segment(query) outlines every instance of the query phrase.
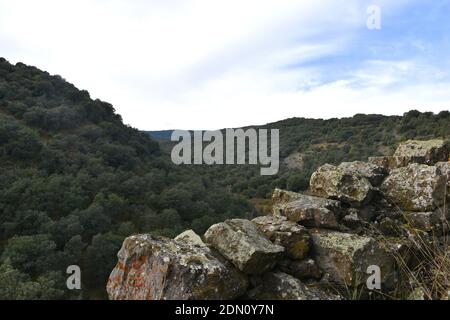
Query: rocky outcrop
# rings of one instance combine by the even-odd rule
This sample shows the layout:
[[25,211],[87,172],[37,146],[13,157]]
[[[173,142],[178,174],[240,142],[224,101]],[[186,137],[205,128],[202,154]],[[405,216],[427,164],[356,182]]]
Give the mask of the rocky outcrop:
[[110,275],[107,286],[107,291],[110,299],[119,300],[156,300],[229,299],[238,298],[244,294],[248,285],[247,277],[228,262],[204,247],[159,237],[153,237],[149,235],[138,235],[127,238],[118,254],[118,263]]
[[358,172],[353,172],[344,168],[342,168],[330,165],[324,165],[314,172],[311,178],[310,185],[312,193],[317,196],[331,199],[335,199],[355,206],[361,206],[369,202],[374,194],[374,189],[370,182]]
[[173,240],[149,235],[132,236],[126,239],[118,255],[119,260],[108,281],[107,289],[110,299],[278,299],[301,300],[338,299],[342,297],[329,292],[360,292],[367,295],[370,290],[365,285],[371,270],[379,268],[382,292],[391,289],[399,279],[398,262],[412,270],[421,262],[418,235],[430,241],[432,234],[442,238],[449,221],[450,163],[445,161],[448,154],[448,144],[436,140],[427,142],[409,141],[401,144],[393,156],[371,158],[368,164],[360,161],[343,163],[337,166],[323,165],[312,175],[310,183],[311,189],[305,194],[276,189],[272,197],[272,214],[251,220],[233,219],[211,226],[202,238],[191,230],[185,231]]
[[250,221],[242,219],[233,219],[211,226],[205,234],[205,239],[207,243],[235,265],[240,270],[247,274],[261,274],[269,270],[274,267],[278,260],[282,258],[284,252],[284,248],[271,242],[256,226],[255,224]]
[[328,273],[332,282],[345,286],[358,285],[365,282],[367,277],[367,268],[373,265],[381,267],[382,283],[391,287],[394,276],[394,261],[389,252],[381,247],[376,240],[370,237],[363,236],[326,230],[314,230],[311,234],[313,241],[313,246],[316,259],[319,266],[324,272]]
[[396,205],[401,209],[405,211],[412,211],[421,212],[432,211],[443,205],[445,201],[446,185],[446,180],[437,167],[418,164],[412,164],[408,166],[392,170],[389,176],[383,183],[381,188],[387,200]]
[[251,221],[256,224],[259,229],[275,244],[279,245],[285,248],[285,252],[287,256],[293,259],[302,259],[306,257],[309,251],[311,239],[309,234],[306,228],[289,220],[282,216],[269,215],[271,216],[261,216]]

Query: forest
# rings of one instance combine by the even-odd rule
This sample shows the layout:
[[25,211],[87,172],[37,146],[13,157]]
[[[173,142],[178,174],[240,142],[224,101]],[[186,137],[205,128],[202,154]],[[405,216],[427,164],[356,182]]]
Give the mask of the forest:
[[[0,57],[0,299],[106,299],[105,285],[109,274],[117,261],[116,256],[124,238],[135,233],[148,233],[172,237],[189,228],[201,233],[212,224],[233,217],[248,217],[264,213],[272,191],[276,187],[297,191],[307,189],[310,174],[321,164],[365,159],[370,155],[390,154],[399,141],[414,138],[450,137],[450,111],[443,111],[438,114],[410,111],[402,116],[356,115],[352,118],[321,120],[294,118],[254,128],[280,129],[280,172],[274,176],[261,176],[258,166],[235,165],[213,166],[177,166],[170,161],[171,142],[163,136],[153,140],[151,132],[143,132],[124,124],[112,105],[106,102],[92,99],[87,91],[80,90],[62,78],[21,63],[14,65]],[[79,265],[82,272],[82,290],[67,290],[66,285],[66,268],[70,265]],[[302,159],[297,167],[293,167],[282,161],[295,153]]]

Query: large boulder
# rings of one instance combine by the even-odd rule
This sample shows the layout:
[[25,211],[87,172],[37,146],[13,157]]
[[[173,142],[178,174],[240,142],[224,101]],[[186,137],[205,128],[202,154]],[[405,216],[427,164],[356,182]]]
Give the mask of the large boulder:
[[321,167],[311,176],[310,185],[312,193],[317,196],[324,197],[341,201],[357,207],[367,204],[372,198],[374,194],[374,189],[370,182],[364,177],[357,172],[327,164]]
[[426,212],[433,211],[444,204],[446,191],[446,178],[437,167],[417,164],[411,164],[408,166],[392,170],[390,174],[383,183],[381,187],[385,197],[391,203],[396,205],[401,209],[405,211]]
[[287,220],[287,218],[282,216],[269,215],[255,218],[252,222],[256,224],[257,226],[272,242],[285,248],[285,252],[287,256],[293,259],[302,259],[306,257],[309,251],[311,239],[306,228],[294,222]]
[[313,243],[313,254],[320,268],[329,275],[331,281],[339,285],[350,286],[355,286],[366,282],[368,276],[367,271],[368,267],[374,265],[379,266],[381,270],[381,280],[385,287],[391,287],[395,276],[394,269],[394,260],[391,254],[386,250],[373,238],[346,233],[316,229],[311,232]]
[[234,264],[240,270],[248,274],[262,274],[274,267],[278,260],[281,259],[284,253],[284,248],[271,242],[251,221],[243,219],[232,219],[224,222],[216,224],[210,227],[205,234],[205,238],[206,242]]
[[288,220],[310,227],[336,228],[338,226],[337,219],[340,214],[341,207],[339,202],[334,200],[312,196],[299,194],[293,195],[290,198],[295,200],[285,203],[280,203],[273,206],[275,215],[280,215],[285,216]]
[[449,146],[443,139],[439,139],[425,141],[411,140],[400,143],[394,154],[394,157],[403,158],[404,164],[417,163],[431,165],[433,165],[441,161],[447,161],[449,154]]
[[129,237],[125,240],[118,254],[118,263],[110,275],[107,285],[107,291],[110,299],[117,300],[179,300],[232,299],[242,296],[246,291],[248,284],[248,278],[221,257],[205,247],[160,237],[155,237],[148,235],[138,235]]
[[250,291],[248,295],[250,299],[265,300],[338,300],[340,297],[336,295],[332,295],[316,288],[306,286],[299,280],[285,273],[279,272],[271,272],[264,274],[261,285]]
[[338,167],[345,170],[351,173],[354,173],[365,178],[374,186],[379,186],[388,173],[386,169],[382,166],[377,165],[370,163],[359,161],[352,162],[345,162],[341,163]]

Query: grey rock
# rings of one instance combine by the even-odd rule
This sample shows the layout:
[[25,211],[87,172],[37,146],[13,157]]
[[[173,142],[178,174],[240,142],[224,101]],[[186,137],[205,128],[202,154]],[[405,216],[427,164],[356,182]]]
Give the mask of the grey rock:
[[366,272],[368,267],[375,264],[381,268],[381,280],[385,287],[391,287],[395,279],[394,264],[394,260],[387,250],[382,247],[376,240],[370,237],[332,231],[316,229],[310,233],[313,239],[314,256],[320,268],[329,275],[331,281],[337,284],[347,286],[355,286],[365,282],[368,276]]
[[404,164],[407,165],[411,163],[418,163],[422,164],[433,165],[441,161],[447,161],[449,154],[449,147],[443,139],[439,139],[425,141],[411,140],[400,143],[394,154],[394,157],[404,158]]
[[411,164],[408,166],[392,170],[390,174],[382,184],[381,189],[386,199],[393,204],[405,211],[425,212],[434,210],[444,204],[446,191],[446,180],[437,167],[417,164]]
[[372,198],[374,194],[374,189],[370,182],[366,178],[361,176],[358,172],[352,172],[348,170],[327,164],[321,167],[315,172],[312,175],[310,182],[311,191],[314,195],[338,200],[349,204],[356,207],[360,207],[368,203]]
[[285,248],[285,252],[287,256],[293,259],[302,259],[307,256],[310,249],[311,240],[308,232],[306,228],[298,224],[288,220],[286,217],[280,216],[270,215],[268,216],[261,216],[251,221],[257,225],[257,226],[272,242]]
[[388,173],[386,169],[382,166],[377,165],[370,163],[359,161],[355,161],[353,162],[345,162],[341,163],[338,167],[347,171],[351,173],[355,173],[360,176],[365,178],[374,186],[379,186]]
[[315,279],[320,280],[323,274],[321,270],[317,264],[314,259],[308,258],[310,259],[298,260],[293,261],[291,260],[285,260],[281,261],[278,265],[278,269],[283,272],[293,276],[294,277],[301,280]]
[[289,199],[293,199],[292,201],[283,203],[274,204],[274,213],[280,215],[284,216],[289,220],[303,225],[309,227],[313,227],[336,228],[338,225],[337,220],[337,216],[339,216],[341,210],[340,203],[337,201],[318,197],[299,194],[291,195]]
[[174,240],[178,241],[203,247],[207,247],[207,246],[202,240],[200,236],[196,234],[193,230],[188,230],[186,231],[185,231],[176,237],[175,236]]
[[339,296],[330,294],[317,288],[307,286],[297,279],[287,274],[280,272],[271,272],[264,274],[262,280],[263,284],[249,292],[249,298],[259,300],[340,300]]
[[251,221],[242,219],[232,219],[224,222],[216,224],[210,227],[205,234],[205,239],[207,243],[235,265],[240,270],[247,274],[262,274],[274,267],[277,261],[281,259],[284,253],[284,248],[271,242]]

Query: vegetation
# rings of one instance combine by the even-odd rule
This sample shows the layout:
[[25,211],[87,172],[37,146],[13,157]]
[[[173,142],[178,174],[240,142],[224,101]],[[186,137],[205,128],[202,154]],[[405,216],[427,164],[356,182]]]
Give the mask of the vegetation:
[[[117,260],[116,255],[124,238],[135,233],[151,233],[172,236],[187,228],[202,232],[213,223],[250,212],[252,206],[241,196],[230,192],[208,177],[196,174],[191,168],[173,166],[167,155],[162,154],[157,143],[141,132],[124,125],[110,104],[90,98],[88,92],[80,91],[60,77],[53,76],[23,64],[11,65],[2,58],[0,62],[0,284],[0,299],[79,298],[105,298],[105,285],[109,274]],[[65,290],[66,268],[70,265],[80,265],[82,272],[82,293]]]
[[[109,273],[116,262],[116,255],[124,238],[134,233],[149,233],[173,236],[190,227],[201,234],[213,223],[232,217],[244,217],[255,214],[263,207],[269,207],[264,199],[269,197],[274,187],[288,188],[295,191],[305,189],[312,171],[325,162],[335,163],[366,158],[370,155],[389,153],[398,141],[410,138],[448,137],[450,133],[450,113],[446,111],[438,114],[411,111],[403,117],[394,117],[358,115],[352,118],[324,120],[292,119],[272,124],[267,127],[280,129],[281,158],[298,151],[303,156],[303,166],[296,170],[281,169],[278,176],[261,178],[259,168],[252,166],[176,166],[171,163],[168,148],[170,144],[162,134],[160,144],[137,130],[123,124],[121,118],[110,104],[99,100],[92,100],[88,92],[79,90],[61,78],[20,63],[15,66],[0,58],[0,284],[0,299],[86,299],[105,298],[105,286]],[[80,265],[82,272],[82,291],[70,291],[66,289],[66,268],[70,265]]]

